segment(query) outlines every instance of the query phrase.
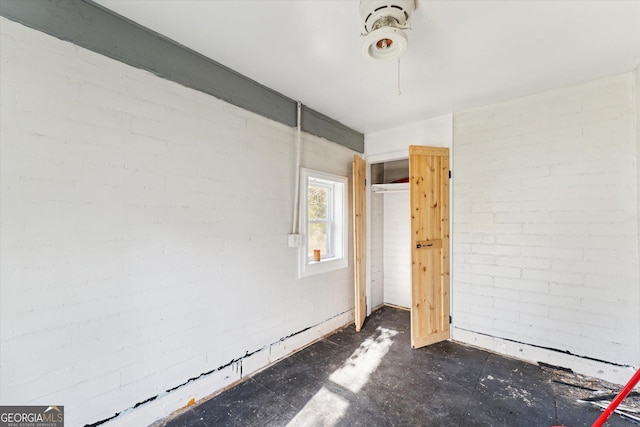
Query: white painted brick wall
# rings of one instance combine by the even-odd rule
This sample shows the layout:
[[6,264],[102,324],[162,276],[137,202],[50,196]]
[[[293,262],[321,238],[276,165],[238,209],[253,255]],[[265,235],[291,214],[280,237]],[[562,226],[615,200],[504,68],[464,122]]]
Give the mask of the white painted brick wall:
[[[635,119],[636,141],[636,152],[637,156],[640,155],[640,64],[635,70],[635,84],[634,88],[636,117]],[[639,172],[636,175],[636,191],[637,213],[636,218],[639,232],[640,234],[640,164],[636,158],[636,164]],[[638,301],[640,302],[640,285],[636,289]],[[639,257],[640,259],[640,235],[637,240]],[[640,310],[637,311],[638,324],[640,324]],[[640,354],[640,344],[639,342],[637,353]],[[640,279],[640,261],[639,264],[639,271],[638,276]]]
[[[636,156],[640,155],[640,65],[636,67],[633,73],[633,79],[634,89],[633,94],[635,102],[635,121],[634,119],[636,142]],[[638,233],[640,234],[640,165],[636,157],[636,165],[637,169],[635,185],[636,185],[636,222],[638,229]],[[640,306],[640,284],[636,290],[638,302]],[[639,258],[640,260],[640,235],[639,234],[637,241]],[[640,308],[637,312],[637,322],[640,326]],[[640,261],[638,262],[638,276],[640,281]],[[640,341],[638,345],[637,353],[640,354]]]
[[[291,226],[294,180],[294,130],[199,93],[1,18],[0,127],[0,256],[1,404],[64,404],[69,426],[96,422],[187,381],[301,330],[333,319],[353,309],[353,268],[297,280],[297,250],[286,246]],[[348,177],[353,153],[344,147],[304,134],[303,165]]]
[[640,366],[640,295],[638,279],[637,129],[636,92],[633,72],[463,112],[454,116],[453,243],[453,309],[454,327],[564,351],[609,362],[634,366]]

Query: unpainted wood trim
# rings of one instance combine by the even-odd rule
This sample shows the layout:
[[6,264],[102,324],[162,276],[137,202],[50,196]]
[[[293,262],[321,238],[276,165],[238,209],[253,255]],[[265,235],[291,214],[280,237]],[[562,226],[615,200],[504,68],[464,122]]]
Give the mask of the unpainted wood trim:
[[365,181],[366,163],[359,155],[355,154],[353,160],[352,168],[353,178],[353,194],[354,248],[354,283],[355,325],[356,331],[359,331],[364,323],[366,316],[366,241],[365,239],[366,231]]
[[410,145],[409,148],[409,154],[420,155],[443,156],[449,156],[449,149],[445,147],[430,147],[426,146]]

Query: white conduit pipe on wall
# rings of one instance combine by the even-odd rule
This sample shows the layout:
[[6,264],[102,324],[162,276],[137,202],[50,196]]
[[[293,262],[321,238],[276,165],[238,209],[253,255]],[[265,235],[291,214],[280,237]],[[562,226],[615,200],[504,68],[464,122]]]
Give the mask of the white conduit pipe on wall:
[[302,106],[300,100],[297,103],[297,120],[296,143],[296,151],[295,174],[295,183],[294,198],[293,215],[292,234],[298,234],[299,226],[298,220],[299,212],[300,171],[301,155],[301,108]]

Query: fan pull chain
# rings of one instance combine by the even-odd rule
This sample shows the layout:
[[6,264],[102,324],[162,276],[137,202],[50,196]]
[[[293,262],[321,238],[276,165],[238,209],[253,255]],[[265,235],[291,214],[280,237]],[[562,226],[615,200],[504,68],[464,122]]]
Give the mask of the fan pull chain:
[[401,94],[400,75],[400,58],[398,58],[397,78],[397,95],[400,96]]

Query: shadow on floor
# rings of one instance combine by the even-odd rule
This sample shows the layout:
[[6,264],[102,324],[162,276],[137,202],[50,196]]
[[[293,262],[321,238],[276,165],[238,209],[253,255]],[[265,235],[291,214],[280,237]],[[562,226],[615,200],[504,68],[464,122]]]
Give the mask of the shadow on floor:
[[[164,427],[195,426],[428,426],[467,427],[471,426],[538,427],[565,425],[569,427],[590,426],[600,413],[599,409],[576,401],[550,380],[549,374],[537,366],[449,341],[414,350],[410,348],[409,312],[384,306],[369,317],[361,332],[356,333],[354,327],[348,327],[275,364],[235,387],[181,413],[162,423]],[[611,427],[634,425],[614,414],[605,425]]]

